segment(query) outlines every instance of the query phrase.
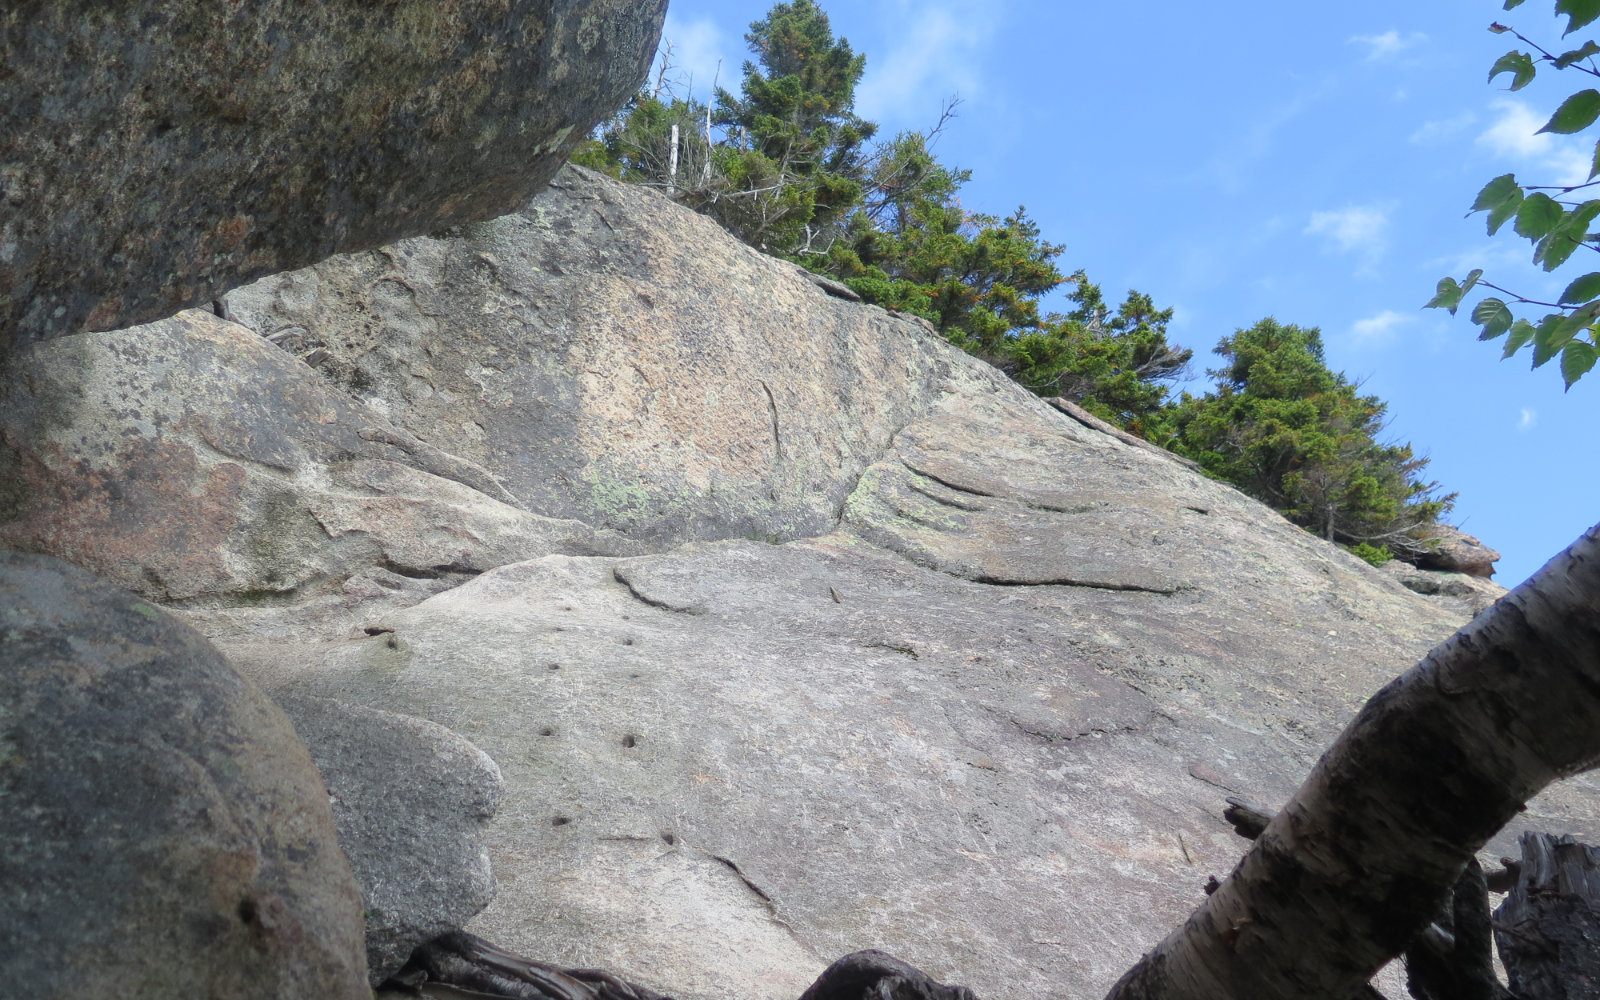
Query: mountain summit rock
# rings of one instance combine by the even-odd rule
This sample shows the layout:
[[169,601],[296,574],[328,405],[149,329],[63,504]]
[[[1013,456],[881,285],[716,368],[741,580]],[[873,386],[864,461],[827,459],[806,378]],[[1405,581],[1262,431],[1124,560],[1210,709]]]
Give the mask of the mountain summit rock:
[[[1280,804],[1361,702],[1492,599],[1493,584],[1438,586],[1376,570],[1178,461],[1085,426],[903,316],[839,299],[657,194],[572,168],[521,212],[268,278],[225,297],[222,317],[193,311],[137,330],[60,338],[22,351],[0,387],[0,460],[26,488],[0,506],[0,540],[65,555],[175,609],[267,690],[423,717],[466,736],[499,764],[505,800],[486,832],[499,895],[466,929],[508,949],[567,966],[598,966],[681,998],[793,998],[842,953],[880,947],[985,998],[1099,995],[1236,863],[1243,846],[1220,815],[1226,795]],[[1521,829],[1559,829],[1590,837],[1597,791],[1582,778],[1553,789],[1490,847],[1505,852]]]

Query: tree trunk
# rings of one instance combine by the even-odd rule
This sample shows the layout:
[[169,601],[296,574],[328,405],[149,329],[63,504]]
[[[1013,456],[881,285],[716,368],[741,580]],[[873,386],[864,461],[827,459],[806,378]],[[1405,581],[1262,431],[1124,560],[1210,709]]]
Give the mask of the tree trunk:
[[1600,761],[1600,531],[1600,525],[1369,700],[1258,839],[1235,871],[1196,911],[1114,986],[1107,1000],[1231,1000],[1249,998],[1348,1000],[1431,921],[1474,853],[1541,788]]

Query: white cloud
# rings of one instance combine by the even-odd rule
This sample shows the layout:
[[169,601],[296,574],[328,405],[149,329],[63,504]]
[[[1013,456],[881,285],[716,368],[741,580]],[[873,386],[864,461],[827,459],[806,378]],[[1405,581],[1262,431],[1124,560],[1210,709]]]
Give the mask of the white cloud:
[[1409,136],[1409,141],[1414,144],[1424,145],[1444,141],[1459,134],[1477,121],[1477,116],[1470,110],[1452,118],[1425,122]]
[[1537,158],[1549,155],[1554,145],[1554,137],[1548,133],[1536,134],[1546,120],[1522,101],[1501,98],[1490,105],[1499,112],[1499,117],[1491,127],[1479,136],[1478,142],[1500,155],[1521,158]]
[[1303,233],[1327,237],[1339,251],[1360,253],[1372,259],[1382,254],[1385,244],[1389,219],[1387,207],[1378,205],[1352,206],[1341,210],[1314,212]]
[[1535,179],[1535,183],[1560,184],[1580,184],[1587,180],[1591,158],[1576,140],[1538,132],[1548,118],[1536,112],[1525,103],[1510,99],[1499,99],[1490,104],[1499,114],[1493,124],[1479,136],[1477,142],[1496,154],[1548,172],[1546,176]]
[[992,39],[997,18],[985,15],[982,4],[968,4],[924,5],[907,19],[907,31],[899,35],[897,44],[882,55],[868,55],[866,70],[856,95],[856,109],[862,117],[899,127],[926,127],[944,100],[956,94],[969,97],[982,90],[983,79],[973,71],[981,62],[979,55]]
[[1363,45],[1368,49],[1367,61],[1379,61],[1395,57],[1405,50],[1427,40],[1427,35],[1415,32],[1403,35],[1397,30],[1392,29],[1380,35],[1364,36],[1354,36],[1348,39],[1348,43]]
[[[647,86],[655,87],[661,67],[661,56],[670,50],[670,64],[666,72],[666,85],[683,97],[691,93],[701,100],[708,100],[714,80],[720,78],[719,86],[737,91],[740,80],[741,58],[728,51],[729,41],[718,26],[708,17],[686,22],[668,11],[657,56]],[[739,52],[744,52],[741,40]]]
[[1520,413],[1520,417],[1518,425],[1518,429],[1522,431],[1527,431],[1534,427],[1537,422],[1538,416],[1536,411],[1528,408],[1523,408]]
[[1499,269],[1527,265],[1532,255],[1532,249],[1524,241],[1488,240],[1481,244],[1452,255],[1433,257],[1427,261],[1428,269],[1460,278],[1473,269],[1480,268],[1493,272]]
[[1328,85],[1323,84],[1313,89],[1297,94],[1281,105],[1269,109],[1222,147],[1223,151],[1209,163],[1206,173],[1224,192],[1235,194],[1249,187],[1252,181],[1252,168],[1272,153],[1277,132],[1299,117],[1324,96]]
[[1369,343],[1385,340],[1398,327],[1414,322],[1416,316],[1391,310],[1386,310],[1375,316],[1357,321],[1352,327],[1352,334],[1358,342]]

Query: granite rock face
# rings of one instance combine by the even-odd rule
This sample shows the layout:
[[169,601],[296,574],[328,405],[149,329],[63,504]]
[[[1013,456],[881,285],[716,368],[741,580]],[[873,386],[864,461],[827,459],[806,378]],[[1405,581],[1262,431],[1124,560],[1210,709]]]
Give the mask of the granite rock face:
[[594,123],[622,104],[642,80],[656,47],[666,0],[337,0],[309,5],[282,0],[224,5],[195,0],[106,3],[25,0],[0,7],[0,346],[81,331],[113,329],[170,315],[256,277],[514,209],[544,185]]
[[[1451,632],[1491,593],[1417,570],[1415,581],[1375,569],[1162,453],[1133,445],[1043,402],[909,320],[840,299],[655,195],[574,169],[522,213],[274,277],[225,297],[226,320],[194,313],[115,337],[141,348],[119,356],[93,334],[42,345],[6,374],[0,421],[14,466],[33,477],[0,537],[88,561],[97,536],[129,538],[124,555],[93,564],[157,567],[149,590],[222,646],[240,670],[283,698],[325,698],[423,718],[459,733],[498,762],[506,800],[485,834],[500,891],[467,928],[505,947],[569,967],[601,967],[687,1000],[792,1000],[839,954],[879,947],[989,1000],[1097,996],[1196,905],[1207,877],[1226,875],[1245,847],[1219,815],[1227,794],[1278,806],[1361,702]],[[185,515],[228,528],[196,540],[194,559],[215,581],[173,590],[165,541],[139,541],[142,478],[116,472],[153,440],[210,469],[288,490],[281,516],[308,519],[292,584],[266,602],[251,595],[251,546],[276,543],[253,513]],[[435,556],[392,557],[404,519],[349,473],[382,462],[403,497],[436,488],[430,522],[467,555],[435,580],[417,579]],[[1590,835],[1600,792],[1579,778],[1532,804],[1522,826]],[[96,531],[56,532],[105,469]],[[365,582],[379,569],[411,582],[378,598]],[[193,503],[206,479],[185,471],[172,502]],[[337,523],[324,514],[333,496],[367,503]],[[98,443],[79,468],[66,459],[78,440]]]
[[1442,603],[1454,603],[1469,617],[1487,608],[1507,592],[1505,588],[1483,576],[1444,570],[1424,570],[1396,559],[1384,564],[1381,569],[1408,589]]
[[578,522],[542,518],[520,509],[488,472],[416,439],[254,334],[209,313],[192,309],[167,320],[117,333],[75,335],[23,347],[0,374],[0,545],[58,555],[151,598],[170,603],[280,603],[313,599],[334,607],[432,592],[499,564],[556,552],[582,554],[627,552],[629,547]]
[[327,792],[283,712],[191,629],[131,594],[53,559],[0,552],[0,853],[0,972],[8,995],[67,997],[216,997],[290,1000],[367,997],[360,894],[335,840]]
[[[332,642],[227,644],[239,667],[273,687],[419,714],[461,731],[502,764],[507,804],[489,836],[501,893],[468,930],[557,964],[606,967],[679,997],[791,1000],[836,956],[870,944],[987,998],[1095,997],[1198,902],[1206,877],[1226,875],[1245,848],[1219,815],[1227,794],[1280,804],[1361,701],[1465,619],[1458,607],[1428,601],[1222,485],[1085,429],[1019,392],[949,395],[896,436],[896,446],[864,475],[838,532],[783,544],[727,539],[626,559],[552,557],[501,568],[384,620],[394,635]],[[1595,792],[1569,787],[1527,817],[1530,825],[1579,822]]]
[[417,946],[463,926],[492,899],[495,884],[484,839],[484,826],[498,809],[504,785],[497,765],[480,750],[452,731],[418,718],[362,708],[326,699],[284,696],[278,701],[307,747],[328,788],[339,842],[360,887],[366,915],[367,968],[370,985],[377,986],[399,970]]
[[987,375],[956,362],[943,342],[914,325],[827,295],[792,266],[746,250],[711,222],[644,190],[624,187],[582,168],[568,168],[528,210],[438,238],[419,238],[366,254],[335,258],[296,274],[276,276],[225,297],[227,316],[281,343],[414,435],[489,470],[526,509],[554,518],[576,518],[659,548],[691,539],[806,537],[831,530],[861,471],[887,447],[895,431],[928,405],[941,378],[987,385]]

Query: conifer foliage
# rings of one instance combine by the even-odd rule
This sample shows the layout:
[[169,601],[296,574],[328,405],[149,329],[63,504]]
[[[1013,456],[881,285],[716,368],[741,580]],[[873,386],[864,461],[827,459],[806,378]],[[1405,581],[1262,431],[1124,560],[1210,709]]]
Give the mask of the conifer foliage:
[[1266,319],[1221,340],[1216,350],[1225,365],[1209,372],[1217,381],[1217,392],[1198,398],[1185,393],[1175,405],[1163,411],[1153,432],[1157,441],[1199,462],[1209,473],[1274,506],[1289,519],[1328,540],[1348,545],[1369,561],[1380,562],[1393,555],[1415,557],[1426,551],[1427,528],[1452,506],[1455,494],[1439,495],[1437,484],[1419,479],[1428,459],[1416,457],[1410,446],[1379,443],[1387,405],[1326,366],[1320,331]]

